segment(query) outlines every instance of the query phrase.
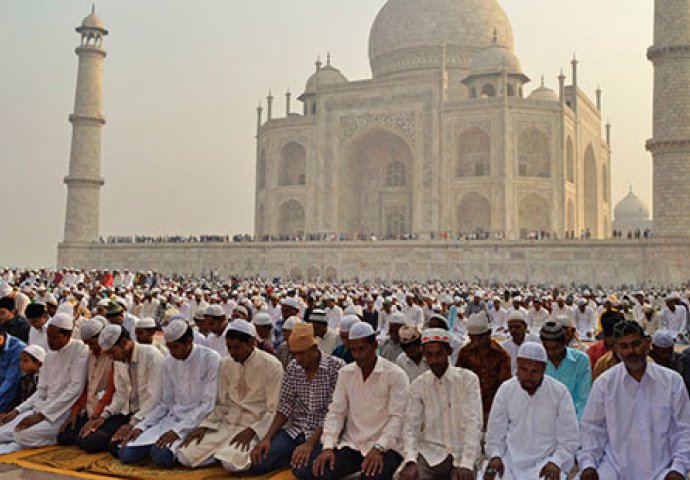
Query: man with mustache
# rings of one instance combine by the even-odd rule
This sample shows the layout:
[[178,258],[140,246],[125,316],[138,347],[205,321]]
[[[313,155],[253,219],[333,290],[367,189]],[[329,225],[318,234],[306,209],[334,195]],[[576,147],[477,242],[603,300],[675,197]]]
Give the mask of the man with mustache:
[[690,401],[681,376],[674,371],[647,361],[651,342],[638,322],[624,321],[613,327],[614,351],[622,361],[604,373],[594,384],[582,420],[582,450],[577,454],[582,480],[614,479],[637,480],[684,480],[690,470]]

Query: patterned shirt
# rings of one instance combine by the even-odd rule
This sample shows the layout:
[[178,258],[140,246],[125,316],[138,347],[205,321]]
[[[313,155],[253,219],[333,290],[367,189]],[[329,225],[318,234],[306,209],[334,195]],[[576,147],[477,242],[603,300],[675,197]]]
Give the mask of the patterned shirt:
[[284,369],[286,369],[291,361],[295,358],[289,348],[288,342],[284,341],[279,345],[276,351],[275,355],[280,361]]
[[338,372],[346,363],[342,360],[322,352],[317,372],[311,380],[307,378],[305,370],[294,359],[287,367],[284,377],[277,412],[283,414],[291,420],[291,424],[284,429],[293,439],[303,433],[307,439],[313,434],[316,429],[322,426],[331,401],[338,377]]
[[511,378],[511,358],[507,351],[500,346],[495,340],[491,340],[491,343],[488,349],[480,349],[476,343],[471,342],[464,346],[459,352],[456,366],[468,369],[472,371],[479,377],[483,408],[484,418],[484,424],[486,425],[494,397],[500,386],[503,382]]

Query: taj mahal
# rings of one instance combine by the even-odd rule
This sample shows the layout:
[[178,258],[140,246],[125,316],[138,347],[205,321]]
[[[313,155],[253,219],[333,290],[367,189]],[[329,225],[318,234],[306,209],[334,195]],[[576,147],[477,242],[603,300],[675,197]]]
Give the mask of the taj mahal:
[[[220,273],[308,280],[380,279],[387,280],[465,280],[618,284],[679,283],[687,280],[690,269],[690,187],[690,0],[655,0],[655,44],[646,52],[655,72],[653,138],[645,143],[654,161],[654,215],[631,191],[614,210],[611,195],[611,126],[602,124],[602,90],[586,93],[578,85],[578,60],[573,56],[569,69],[550,82],[528,76],[514,51],[512,25],[497,0],[388,0],[373,22],[369,39],[370,79],[350,81],[330,56],[317,61],[293,112],[291,93],[286,94],[284,115],[278,115],[272,94],[257,110],[256,157],[255,242],[111,244],[99,242],[101,177],[100,138],[105,121],[102,111],[102,76],[107,28],[93,10],[76,30],[82,39],[76,50],[79,60],[69,172],[64,241],[58,247],[58,267],[125,268],[189,273],[216,270]],[[610,238],[615,229],[653,228],[654,237],[643,242],[623,242]]]

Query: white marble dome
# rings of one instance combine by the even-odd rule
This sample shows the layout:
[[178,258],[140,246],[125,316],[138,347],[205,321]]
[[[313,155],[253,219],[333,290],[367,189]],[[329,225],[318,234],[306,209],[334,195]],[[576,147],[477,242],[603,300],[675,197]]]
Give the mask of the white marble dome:
[[94,11],[87,16],[83,20],[81,24],[81,28],[87,28],[92,29],[105,30],[105,26],[103,22],[98,15]]
[[497,0],[388,0],[379,13],[371,29],[369,41],[369,55],[373,76],[377,77],[431,69],[438,70],[443,63],[443,47],[446,46],[446,62],[449,68],[458,67],[468,67],[472,56],[480,50],[491,45],[496,31],[497,43],[509,49],[513,50],[513,36],[510,22]]
[[648,208],[637,195],[634,194],[631,188],[628,194],[615,206],[614,213],[615,219],[628,218],[634,217],[641,219],[648,220],[650,216],[650,212]]
[[542,77],[541,85],[530,94],[528,98],[531,100],[551,102],[559,102],[560,99],[557,93],[553,90],[545,86]]
[[477,75],[487,73],[493,73],[505,70],[508,74],[522,74],[522,68],[519,60],[513,51],[501,45],[495,44],[483,49],[473,56],[471,62],[470,71],[471,75]]
[[311,94],[316,93],[318,87],[348,83],[348,79],[336,68],[329,64],[325,66],[318,68],[318,70],[310,76],[306,84],[304,94]]

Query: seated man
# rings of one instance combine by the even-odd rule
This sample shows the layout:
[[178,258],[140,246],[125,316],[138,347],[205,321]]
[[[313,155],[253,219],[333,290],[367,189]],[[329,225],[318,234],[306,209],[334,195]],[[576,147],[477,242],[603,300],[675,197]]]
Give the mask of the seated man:
[[264,352],[275,355],[275,348],[273,334],[273,321],[269,313],[265,312],[258,312],[254,317],[252,321],[256,331],[256,347]]
[[339,371],[345,364],[342,360],[323,352],[318,348],[312,325],[307,323],[298,323],[293,326],[289,339],[289,346],[295,358],[287,367],[283,380],[277,412],[268,431],[259,444],[251,452],[252,465],[251,474],[263,475],[289,466],[293,466],[293,474],[300,480],[311,479],[311,467],[314,459],[321,451],[320,441],[324,419],[334,391]]
[[[404,436],[406,465],[401,472],[399,480],[475,480],[474,468],[481,452],[482,424],[483,420],[481,394],[478,377],[469,370],[450,366],[449,361],[451,351],[449,331],[441,329],[427,329],[422,334],[421,340],[425,360],[430,370],[422,374],[412,383],[405,418]],[[448,405],[463,405],[458,410],[451,411]]]
[[225,334],[229,356],[221,360],[218,376],[218,391],[216,403],[212,413],[193,431],[186,437],[177,453],[177,458],[182,465],[193,468],[210,464],[218,460],[228,472],[240,472],[248,470],[251,465],[250,450],[265,434],[276,412],[283,373],[282,366],[275,356],[258,349],[256,345],[256,332],[253,325],[243,320],[235,320],[229,324]]
[[342,343],[334,349],[332,355],[343,360],[348,364],[354,362],[354,359],[349,349],[349,331],[353,325],[361,320],[355,315],[348,314],[342,317],[339,326],[339,330],[340,338]]
[[229,356],[227,348],[225,335],[228,324],[224,309],[218,304],[207,306],[205,313],[205,326],[209,332],[206,338],[205,346],[217,352],[222,359]]
[[403,325],[399,332],[400,342],[403,352],[398,357],[395,363],[402,368],[408,377],[408,381],[412,382],[420,375],[429,370],[429,367],[423,355],[421,333],[415,326],[409,325]]
[[29,345],[20,353],[19,364],[19,368],[21,372],[20,390],[12,403],[12,407],[8,411],[12,410],[32,396],[36,391],[39,378],[39,373],[42,365],[45,359],[45,352],[43,348],[37,345]]
[[70,418],[65,422],[58,436],[58,444],[63,445],[76,445],[90,453],[105,451],[109,439],[99,439],[95,436],[91,436],[91,428],[84,429],[85,425],[94,419],[100,416],[103,410],[110,402],[114,393],[113,374],[113,361],[109,356],[105,355],[98,343],[98,337],[107,323],[103,317],[94,317],[83,322],[80,327],[80,337],[90,351],[87,361],[87,382],[81,396],[71,410]]
[[14,400],[16,399],[20,392],[21,384],[20,355],[26,349],[26,344],[17,338],[5,332],[0,331],[0,412],[4,413],[10,411]]
[[113,362],[115,392],[110,403],[104,408],[100,414],[88,422],[82,429],[94,451],[103,451],[107,448],[116,457],[122,442],[138,422],[153,408],[160,398],[160,379],[164,357],[154,346],[138,344],[131,339],[127,330],[120,325],[107,325],[98,336],[98,343],[104,354],[111,358]]
[[167,349],[162,341],[157,341],[156,337],[156,333],[159,329],[154,319],[149,317],[137,319],[135,326],[136,342],[142,345],[152,345],[158,350],[159,350],[163,357],[168,353]]
[[326,353],[331,354],[340,343],[338,332],[328,327],[328,320],[324,311],[319,309],[315,309],[310,314],[307,322],[313,325],[316,340],[320,349]]
[[14,297],[5,296],[0,299],[0,332],[8,333],[9,334],[25,343],[29,343],[30,326],[26,319],[17,311]]
[[396,365],[378,356],[376,352],[378,345],[373,327],[365,322],[359,322],[352,327],[349,334],[350,346],[355,362],[341,369],[328,413],[325,419],[322,438],[323,450],[313,462],[313,476],[330,480],[339,480],[358,471],[370,479],[390,480],[402,460],[402,447],[401,434],[409,388],[408,376]]
[[652,480],[684,480],[690,470],[690,401],[681,376],[675,371],[648,362],[649,342],[642,326],[633,321],[623,321],[615,326],[613,334],[614,343],[613,347],[621,362],[604,373],[594,383],[582,420],[582,448],[578,454],[578,461],[582,480]]
[[400,345],[399,331],[402,326],[406,324],[407,318],[403,312],[396,311],[388,317],[388,322],[387,337],[382,342],[380,348],[380,356],[385,359],[391,362],[395,362],[400,354],[403,353],[402,349]]
[[297,317],[289,317],[284,323],[282,327],[283,341],[278,347],[276,351],[276,356],[280,361],[285,370],[294,357],[289,347],[289,338],[295,325],[302,321]]
[[47,309],[46,304],[40,303],[32,303],[27,306],[26,313],[27,320],[32,327],[29,332],[29,345],[38,345],[48,352],[49,348],[47,342],[47,323],[50,318]]
[[175,465],[175,455],[184,437],[192,431],[213,410],[217,389],[217,377],[220,358],[216,352],[206,347],[194,343],[193,329],[183,320],[173,320],[164,330],[166,345],[171,355],[166,358],[162,374],[161,397],[157,404],[131,432],[125,440],[126,446],[120,450],[119,455],[121,461],[126,464],[136,463],[148,456],[160,467],[171,467]]
[[520,347],[517,357],[518,369],[516,376],[501,385],[494,400],[486,434],[486,455],[490,460],[483,479],[519,480],[543,478],[547,480],[566,479],[574,464],[575,454],[579,446],[579,428],[574,406],[567,388],[560,382],[546,375],[547,354],[543,346],[534,342],[525,342]]
[[69,416],[70,409],[83,391],[86,379],[88,348],[80,341],[72,339],[73,322],[72,317],[64,313],[57,313],[49,322],[47,334],[50,350],[46,355],[36,392],[31,397],[9,413],[0,416],[0,453],[8,453],[22,449],[56,445],[58,432]]
[[545,323],[540,332],[540,338],[548,356],[546,374],[558,380],[567,387],[572,397],[578,419],[580,419],[584,410],[590,392],[592,376],[588,356],[583,352],[567,346],[567,339],[565,331],[558,323],[550,321]]

